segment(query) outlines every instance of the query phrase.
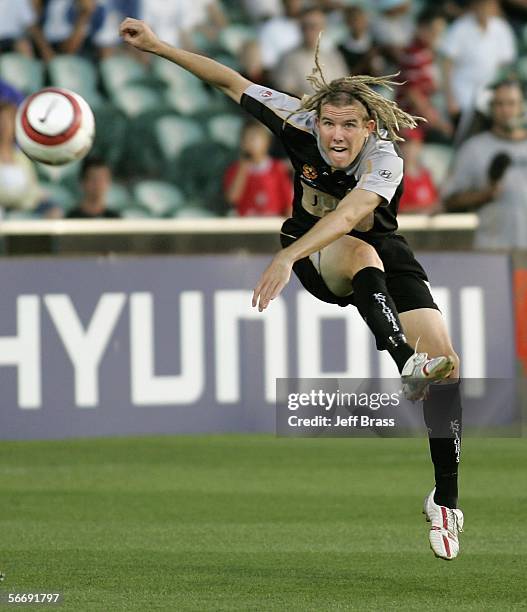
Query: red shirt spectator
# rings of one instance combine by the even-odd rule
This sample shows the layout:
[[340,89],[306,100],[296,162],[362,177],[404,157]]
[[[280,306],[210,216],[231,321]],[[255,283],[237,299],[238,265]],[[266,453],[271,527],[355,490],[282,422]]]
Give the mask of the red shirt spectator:
[[419,15],[415,39],[401,52],[400,69],[400,80],[403,84],[398,90],[397,102],[403,109],[412,114],[424,117],[429,122],[424,126],[427,131],[432,130],[437,132],[444,137],[450,137],[452,133],[452,127],[447,119],[441,116],[435,107],[431,96],[439,91],[439,69],[437,62],[436,47],[446,23],[442,15],[429,8]]
[[408,212],[415,213],[429,213],[434,208],[438,201],[438,192],[430,173],[426,168],[421,167],[416,174],[411,174],[405,172],[403,180],[404,191],[399,203],[399,212],[404,213]]
[[406,139],[400,145],[402,155],[404,160],[403,193],[399,203],[399,213],[431,213],[437,209],[439,198],[438,190],[434,184],[430,171],[421,164],[422,153],[423,131],[418,128],[412,130],[406,129],[401,132],[401,136]]
[[[286,215],[290,209],[293,195],[292,182],[287,167],[283,161],[271,158],[267,158],[263,163],[253,164],[248,168],[244,186],[239,196],[234,203],[239,216],[261,216]],[[235,176],[240,172],[243,161],[236,161],[227,169],[224,181],[225,192],[232,186]]]
[[239,216],[259,216],[288,215],[291,209],[291,204],[293,196],[293,186],[287,167],[283,161],[272,158],[269,154],[271,142],[271,134],[267,128],[258,122],[250,121],[243,127],[240,143],[240,159],[234,163],[227,169],[224,179],[224,191],[226,200],[236,209]]
[[401,71],[400,78],[404,83],[403,88],[414,88],[424,95],[427,96],[435,92],[437,88],[436,83],[435,54],[428,44],[416,37],[411,44],[403,50],[401,57],[400,68]]

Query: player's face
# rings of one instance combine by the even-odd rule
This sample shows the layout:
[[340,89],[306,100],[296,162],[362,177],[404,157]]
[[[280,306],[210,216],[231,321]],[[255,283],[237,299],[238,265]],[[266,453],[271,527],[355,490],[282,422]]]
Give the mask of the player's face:
[[366,111],[360,103],[339,107],[328,104],[322,105],[320,115],[317,119],[321,146],[329,159],[332,167],[336,169],[342,169],[347,167],[355,160],[375,126],[374,121],[366,118]]

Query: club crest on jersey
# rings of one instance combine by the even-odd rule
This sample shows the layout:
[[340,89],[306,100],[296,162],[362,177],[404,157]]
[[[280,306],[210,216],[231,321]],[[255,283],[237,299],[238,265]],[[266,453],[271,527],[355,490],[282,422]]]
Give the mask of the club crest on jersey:
[[388,170],[379,170],[378,174],[383,178],[387,180],[391,178],[392,176],[392,172]]
[[308,164],[304,164],[302,169],[303,175],[306,178],[310,180],[315,180],[318,176],[317,170],[312,166]]
[[268,98],[272,97],[273,93],[273,92],[269,90],[268,90],[261,91],[260,96],[260,97],[264,98]]

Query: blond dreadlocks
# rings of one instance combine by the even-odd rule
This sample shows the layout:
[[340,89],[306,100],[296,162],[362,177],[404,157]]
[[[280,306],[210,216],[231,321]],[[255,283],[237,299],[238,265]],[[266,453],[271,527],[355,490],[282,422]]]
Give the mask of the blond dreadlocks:
[[[374,77],[366,75],[349,76],[334,80],[329,83],[325,80],[319,60],[320,35],[315,52],[315,67],[311,75],[306,78],[312,85],[315,90],[313,95],[303,97],[300,108],[292,112],[289,117],[301,112],[314,110],[319,114],[322,105],[328,103],[340,106],[349,104],[355,101],[362,103],[368,114],[368,118],[375,121],[375,133],[379,138],[394,141],[405,141],[398,133],[400,129],[417,127],[418,121],[426,121],[425,118],[411,115],[402,110],[395,102],[386,98],[371,87],[384,87],[392,91],[394,87],[403,84],[393,80],[400,73],[379,77]],[[380,131],[383,127],[388,132],[388,138],[382,138]]]

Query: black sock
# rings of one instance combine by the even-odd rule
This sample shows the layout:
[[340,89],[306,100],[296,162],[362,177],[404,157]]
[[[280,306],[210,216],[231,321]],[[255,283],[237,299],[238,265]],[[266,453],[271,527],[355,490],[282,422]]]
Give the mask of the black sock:
[[434,468],[436,487],[434,500],[437,504],[451,508],[456,508],[458,499],[458,471],[461,447],[462,411],[460,389],[460,383],[458,381],[451,383],[430,384],[429,395],[423,404],[424,418],[428,429],[430,452]]
[[378,350],[388,350],[401,372],[406,361],[414,354],[414,350],[407,344],[395,305],[387,290],[385,272],[375,267],[367,267],[360,270],[354,277],[352,281],[354,296],[354,301],[361,315],[374,335],[376,340]]

